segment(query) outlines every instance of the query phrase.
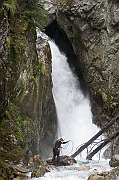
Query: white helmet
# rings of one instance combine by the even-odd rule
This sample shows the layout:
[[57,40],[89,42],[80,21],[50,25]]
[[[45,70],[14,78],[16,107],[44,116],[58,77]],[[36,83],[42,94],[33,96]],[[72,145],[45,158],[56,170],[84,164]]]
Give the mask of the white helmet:
[[64,141],[65,139],[64,135],[63,137],[60,138],[61,141]]

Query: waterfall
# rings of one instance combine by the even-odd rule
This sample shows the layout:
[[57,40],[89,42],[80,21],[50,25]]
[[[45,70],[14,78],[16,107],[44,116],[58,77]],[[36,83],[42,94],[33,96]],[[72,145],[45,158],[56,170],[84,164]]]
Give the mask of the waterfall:
[[65,136],[65,140],[71,140],[67,146],[66,144],[63,150],[62,149],[62,154],[65,155],[69,155],[71,153],[75,152],[77,147],[83,143],[84,143],[90,139],[98,130],[96,126],[92,123],[92,116],[89,98],[84,96],[80,88],[79,81],[77,77],[73,73],[70,68],[68,63],[67,62],[67,58],[65,54],[61,53],[56,45],[53,41],[49,41],[50,46],[52,55],[52,74],[53,88],[52,90],[55,103],[56,107],[58,122],[58,137]]

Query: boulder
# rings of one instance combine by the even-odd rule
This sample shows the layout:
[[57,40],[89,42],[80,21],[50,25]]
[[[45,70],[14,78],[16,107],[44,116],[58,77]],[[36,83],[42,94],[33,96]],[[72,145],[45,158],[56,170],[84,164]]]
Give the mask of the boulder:
[[[77,162],[76,161],[73,157],[68,156],[64,155],[66,156],[60,156],[60,158],[58,164],[60,166],[65,166],[72,165]],[[57,160],[53,161],[51,160],[53,159],[49,159],[48,161],[47,159],[47,163],[51,165],[57,165]]]
[[43,176],[46,172],[46,170],[44,166],[40,166],[34,170],[33,171],[31,174],[31,178],[36,177],[37,178]]
[[33,159],[34,166],[35,168],[39,166],[44,166],[45,164],[45,163],[39,155],[40,154],[38,154],[34,156]]
[[114,155],[109,162],[109,164],[112,168],[113,167],[119,166],[119,154],[115,155]]
[[78,171],[88,171],[90,168],[90,166],[86,166],[79,168]]
[[8,163],[6,163],[2,161],[0,163],[0,180],[4,179],[6,180],[10,179],[17,180],[21,179],[25,180],[28,179],[27,175],[28,171],[29,170],[25,168],[17,165],[12,165]]
[[119,169],[117,168],[115,168],[110,171],[105,171],[100,173],[98,172],[94,173],[89,176],[88,180],[119,180]]
[[36,177],[36,178],[41,177],[46,173],[51,171],[52,169],[52,168],[46,165],[45,166],[41,165],[37,167],[32,171],[31,176],[31,178]]
[[13,180],[28,180],[28,177],[15,177],[17,178],[13,178]]
[[117,175],[116,180],[119,180],[119,176],[118,177]]
[[102,176],[97,174],[93,174],[89,176],[88,180],[104,180],[104,176]]
[[47,165],[47,162],[43,161],[41,157],[39,155],[35,155],[33,159],[34,165],[34,169],[31,174],[31,178],[36,177],[36,178],[41,177],[47,172],[49,172],[53,169]]
[[[118,115],[119,109],[119,90],[118,92],[119,86],[118,80],[119,74],[119,50],[118,52],[119,46],[119,34],[117,30],[119,27],[119,5],[118,1],[106,1],[98,0],[100,1],[93,0],[89,0],[81,1],[74,0],[70,1],[58,1],[59,5],[57,11],[57,20],[60,28],[62,28],[65,32],[72,45],[74,51],[78,59],[79,65],[87,83],[90,92],[91,102],[91,107],[93,115],[93,122],[101,127],[107,122],[107,118]],[[115,132],[115,128],[118,132],[118,126],[119,122],[117,122],[115,126],[111,128],[111,132]],[[119,148],[118,142],[118,138],[116,144],[115,142],[116,147],[114,150],[116,155]],[[109,130],[108,136],[111,135]],[[108,159],[111,154],[108,154]],[[106,10],[110,8],[110,11]]]
[[23,173],[28,173],[28,169],[26,169],[26,168],[15,165],[12,165],[12,168],[17,171]]

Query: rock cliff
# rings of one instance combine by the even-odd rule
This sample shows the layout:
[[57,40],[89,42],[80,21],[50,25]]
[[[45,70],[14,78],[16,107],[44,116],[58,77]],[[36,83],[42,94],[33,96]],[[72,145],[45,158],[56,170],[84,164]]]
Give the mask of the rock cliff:
[[41,38],[37,38],[36,33],[36,24],[37,22],[42,29],[42,23],[40,17],[38,23],[34,16],[34,11],[36,15],[36,13],[42,9],[40,15],[43,19],[46,14],[45,9],[44,11],[41,4],[38,10],[37,8],[35,2],[19,1],[14,0],[10,1],[6,1],[2,0],[0,3],[0,18],[1,22],[0,37],[0,92],[0,129],[1,143],[0,154],[2,158],[7,160],[17,162],[35,154],[40,153],[43,157],[49,153],[48,149],[53,146],[53,141],[55,136],[56,130],[56,116],[55,107],[52,95],[51,67],[51,54],[49,46],[47,41]]
[[102,117],[111,116],[118,114],[119,104],[119,70],[118,72],[119,66],[119,32],[119,2],[115,0],[116,1],[101,1],[103,0],[79,1],[75,0],[71,1],[62,1],[58,0],[59,3],[57,15],[57,20],[60,26],[66,33],[73,47],[74,51],[78,58],[80,66],[87,82],[90,90],[92,101],[92,106],[93,114],[102,120]]
[[[8,1],[1,0],[0,5],[0,19],[1,23],[0,36],[0,99],[0,115],[1,125],[0,123],[2,142],[1,153],[8,151],[9,147],[14,140],[12,150],[16,148],[20,158],[22,159],[23,155],[22,148],[27,156],[29,152],[33,155],[39,152],[42,155],[46,155],[52,150],[47,146],[52,146],[53,141],[56,131],[56,115],[54,103],[51,90],[52,89],[51,76],[51,56],[48,43],[41,38],[36,38],[36,23],[33,9],[37,6],[31,6],[27,1],[19,0],[21,1],[12,0],[10,5]],[[100,127],[108,121],[108,117],[113,117],[118,114],[119,106],[119,50],[119,2],[110,0],[87,0],[83,1],[73,0],[58,0],[54,7],[54,1],[48,1],[46,7],[50,12],[49,18],[45,22],[49,25],[55,18],[60,29],[64,31],[73,48],[75,56],[78,60],[78,66],[77,64],[77,59],[74,64],[77,71],[80,69],[89,88],[93,115],[93,121]],[[109,129],[108,135],[119,129],[119,125],[117,122],[110,131]],[[40,13],[39,23],[42,24],[41,19],[44,20],[44,16]],[[11,153],[10,160],[15,160]],[[118,139],[117,141],[116,147],[118,147]],[[8,131],[5,132],[6,126]],[[8,160],[8,155],[5,156]],[[17,144],[19,148],[17,150]],[[53,11],[51,10],[53,6]]]
[[[101,127],[110,120],[109,119],[118,115],[119,107],[119,3],[117,0],[113,1],[111,0],[107,1],[97,0],[87,0],[83,1],[73,0],[57,0],[56,18],[59,28],[63,30],[66,34],[73,48],[74,52],[78,59],[78,65],[84,77],[89,88],[93,115],[93,122]],[[108,130],[107,134],[115,133],[113,132],[118,131],[119,125],[118,121]],[[118,139],[115,147],[118,147]]]

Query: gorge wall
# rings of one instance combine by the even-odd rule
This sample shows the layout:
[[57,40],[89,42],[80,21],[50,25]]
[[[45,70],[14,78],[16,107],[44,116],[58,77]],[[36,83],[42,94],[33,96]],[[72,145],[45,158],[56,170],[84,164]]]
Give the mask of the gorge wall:
[[[30,12],[33,7],[28,11],[28,1],[11,1],[11,5],[9,9],[5,8],[7,7],[6,1],[2,0],[0,2],[0,18],[1,22],[0,37],[0,93],[0,136],[2,137],[0,153],[6,158],[10,160],[17,160],[14,158],[18,158],[18,154],[23,157],[22,150],[23,148],[25,154],[32,153],[32,155],[39,153],[47,156],[51,150],[56,133],[57,127],[55,107],[52,95],[51,68],[51,53],[49,47],[48,42],[41,38],[36,38],[36,25],[32,17]],[[55,20],[56,23],[59,29],[64,33],[68,40],[68,45],[75,51],[70,62],[75,66],[75,72],[79,72],[79,68],[83,75],[89,90],[92,105],[93,119],[94,123],[101,127],[105,123],[118,114],[119,110],[119,28],[119,4],[118,0],[104,0],[87,0],[83,1],[73,0],[57,0],[57,3],[48,0],[47,2],[51,5],[46,6],[50,13],[46,22],[45,27],[46,27]],[[108,133],[109,134],[119,129],[119,123],[116,123]],[[44,20],[44,16],[39,18],[40,24]],[[14,149],[16,149],[17,156],[13,157]],[[117,139],[116,146],[118,150],[118,141]],[[65,48],[62,43],[61,48]],[[11,154],[9,154],[9,146],[10,150]]]
[[[2,0],[0,3],[0,21],[1,19],[0,40],[1,38],[0,45],[0,135],[1,139],[0,144],[0,155],[3,159],[17,162],[22,159],[23,161],[26,156],[33,156],[38,153],[43,157],[44,153],[47,157],[48,147],[52,147],[57,128],[55,107],[52,95],[51,65],[51,54],[49,45],[47,41],[41,38],[37,38],[36,31],[36,25],[34,21],[33,14],[34,11],[38,10],[36,6],[34,0],[31,4],[26,1],[6,1]],[[44,18],[45,10],[39,13],[42,18]],[[38,23],[42,26],[41,22]]]
[[118,72],[119,66],[119,50],[118,52],[119,46],[119,2],[115,0],[116,1],[101,1],[103,0],[79,1],[75,0],[71,1],[62,1],[58,0],[59,3],[57,15],[57,20],[60,26],[66,33],[73,47],[75,53],[78,58],[81,69],[89,87],[91,95],[92,108],[94,116],[96,123],[96,117],[102,121],[108,116],[114,116],[118,114],[119,106],[119,70]]
[[[87,0],[83,1],[73,0],[58,0],[56,4],[57,4],[57,8],[55,9],[56,15],[55,17],[57,21],[58,25],[66,34],[73,48],[74,52],[78,59],[78,66],[81,70],[86,81],[90,92],[91,103],[93,115],[93,122],[99,126],[102,127],[105,123],[109,122],[111,118],[117,116],[119,111],[119,4],[118,0],[103,0]],[[119,130],[119,125],[118,120],[107,132],[108,136],[109,135]],[[116,144],[117,148],[116,152],[118,153],[118,138]],[[52,18],[52,20],[54,16],[54,12]]]

